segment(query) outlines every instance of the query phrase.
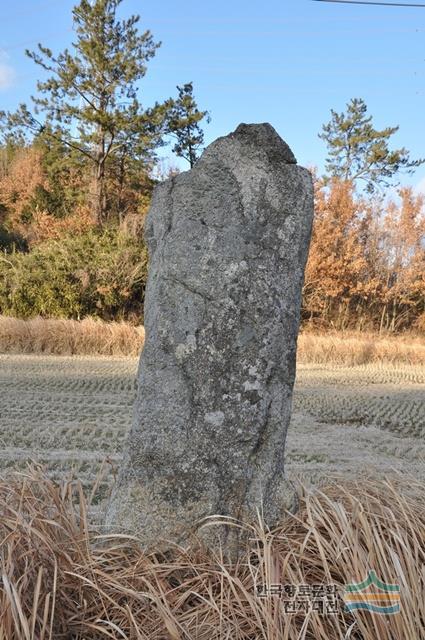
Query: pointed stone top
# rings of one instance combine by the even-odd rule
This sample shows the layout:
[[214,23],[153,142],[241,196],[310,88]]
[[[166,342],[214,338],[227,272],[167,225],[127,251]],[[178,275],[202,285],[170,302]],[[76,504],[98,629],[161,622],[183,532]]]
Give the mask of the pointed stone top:
[[279,135],[273,127],[269,123],[251,124],[241,123],[229,137],[239,138],[243,143],[265,148],[269,151],[279,155],[281,160],[285,160],[288,164],[296,164],[297,161],[292,151],[288,145]]
[[269,123],[249,124],[241,123],[234,132],[218,139],[209,146],[201,157],[205,159],[216,155],[217,152],[234,154],[237,148],[239,153],[243,148],[246,154],[261,157],[268,160],[273,164],[277,162],[289,164],[297,164],[296,159],[289,146]]

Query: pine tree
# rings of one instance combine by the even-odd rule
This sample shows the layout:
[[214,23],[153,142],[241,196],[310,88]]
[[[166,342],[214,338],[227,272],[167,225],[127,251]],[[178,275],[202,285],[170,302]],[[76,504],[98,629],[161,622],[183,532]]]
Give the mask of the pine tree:
[[331,109],[332,118],[330,122],[322,126],[322,133],[318,136],[325,141],[328,147],[329,156],[326,162],[326,170],[330,176],[353,181],[362,180],[365,184],[367,192],[373,193],[379,185],[388,186],[393,183],[393,178],[398,171],[403,170],[410,174],[419,166],[425,162],[425,160],[410,160],[408,151],[404,148],[389,150],[389,139],[399,130],[398,126],[377,130],[373,127],[371,115],[367,116],[367,107],[363,99],[352,99],[347,105],[346,113],[338,113]]
[[48,79],[37,84],[39,95],[32,98],[34,106],[33,112],[23,103],[15,114],[6,115],[7,128],[25,129],[35,135],[45,134],[65,145],[91,166],[93,176],[91,199],[94,217],[99,225],[103,224],[108,214],[107,177],[117,163],[110,160],[119,156],[146,163],[153,158],[154,150],[163,143],[165,117],[174,101],[169,100],[145,109],[137,98],[138,90],[137,83],[146,75],[146,64],[154,55],[161,43],[155,43],[150,32],[138,33],[139,15],[123,20],[117,18],[117,9],[123,0],[95,0],[92,6],[88,0],[82,0],[73,10],[74,27],[77,35],[73,53],[67,49],[55,56],[46,46],[39,45],[37,52],[26,51],[27,55],[38,65],[51,74]]
[[204,141],[204,135],[199,123],[206,117],[207,122],[210,122],[210,117],[207,111],[199,111],[193,95],[193,82],[184,84],[182,87],[177,86],[178,94],[178,98],[174,103],[170,111],[168,118],[168,132],[178,140],[173,148],[173,152],[178,156],[187,160],[192,168],[198,156],[198,152]]

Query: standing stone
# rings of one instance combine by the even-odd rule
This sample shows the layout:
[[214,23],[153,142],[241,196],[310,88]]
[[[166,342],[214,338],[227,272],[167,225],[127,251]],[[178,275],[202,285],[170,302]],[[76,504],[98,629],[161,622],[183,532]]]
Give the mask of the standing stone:
[[[146,340],[138,371],[138,392],[133,426],[128,439],[124,462],[107,512],[107,526],[137,534],[145,547],[156,546],[160,539],[185,544],[201,519],[216,514],[247,521],[257,520],[258,509],[267,525],[275,525],[293,503],[295,494],[284,476],[284,444],[290,418],[303,278],[311,231],[313,211],[312,178],[307,170],[298,166],[291,150],[269,124],[251,125],[241,124],[234,132],[211,143],[191,171],[177,175],[156,187],[144,234],[151,257],[145,304]],[[224,527],[219,535],[225,549],[233,554],[239,541],[236,527]],[[208,544],[213,540],[210,527],[198,531]]]

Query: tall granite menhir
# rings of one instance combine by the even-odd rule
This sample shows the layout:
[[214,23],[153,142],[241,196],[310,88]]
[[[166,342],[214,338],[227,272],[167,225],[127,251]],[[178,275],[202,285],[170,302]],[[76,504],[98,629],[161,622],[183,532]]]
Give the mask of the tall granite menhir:
[[[160,539],[186,544],[201,519],[213,515],[223,515],[246,521],[255,520],[259,509],[267,525],[275,525],[295,497],[284,476],[284,444],[290,418],[303,278],[311,231],[313,208],[312,180],[308,171],[298,166],[289,147],[269,124],[241,125],[232,133],[211,143],[191,171],[177,175],[156,187],[144,232],[151,258],[145,304],[146,340],[138,371],[138,392],[133,426],[128,439],[124,461],[107,513],[107,526],[137,534],[146,547],[157,545]],[[224,527],[220,536],[225,549],[233,553],[238,542],[238,529]],[[213,527],[197,531],[210,544]]]

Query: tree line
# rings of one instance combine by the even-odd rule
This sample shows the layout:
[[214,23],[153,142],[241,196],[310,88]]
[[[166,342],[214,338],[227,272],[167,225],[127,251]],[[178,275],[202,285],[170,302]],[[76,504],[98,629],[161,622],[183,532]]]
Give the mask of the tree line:
[[[198,109],[193,93],[193,84],[189,82],[177,87],[178,96],[146,107],[140,98],[140,85],[147,72],[147,64],[154,56],[160,45],[148,30],[141,33],[138,28],[140,17],[136,15],[120,20],[117,13],[122,0],[82,0],[73,10],[73,23],[76,36],[72,52],[68,48],[56,55],[47,47],[39,44],[37,51],[26,51],[27,56],[48,75],[47,79],[37,82],[37,95],[31,98],[32,106],[21,104],[15,113],[0,113],[3,135],[3,144],[12,149],[31,144],[44,147],[49,156],[46,160],[51,165],[60,165],[63,171],[82,173],[89,176],[86,186],[87,201],[96,225],[102,225],[113,215],[122,214],[124,203],[122,199],[126,189],[137,184],[139,177],[148,174],[155,160],[155,152],[171,139],[175,140],[173,151],[193,164],[203,140],[203,133],[198,123],[209,115]],[[59,188],[57,183],[52,185],[52,190]]]
[[[122,0],[83,0],[72,10],[76,38],[72,49],[55,54],[44,44],[26,54],[45,72],[30,106],[22,103],[14,113],[0,113],[0,312],[25,317],[38,314],[71,317],[97,315],[106,319],[123,318],[139,322],[142,314],[147,259],[141,232],[154,185],[178,169],[159,170],[158,151],[167,145],[192,168],[205,142],[201,123],[209,121],[209,112],[198,108],[192,81],[177,86],[177,96],[146,106],[140,94],[147,67],[159,47],[149,30],[139,32],[139,15],[121,19],[118,14]],[[392,149],[392,137],[399,127],[376,129],[363,99],[350,100],[343,113],[333,111],[319,135],[329,150],[323,177],[315,174],[315,223],[304,288],[303,321],[322,327],[392,330],[425,329],[425,224],[424,197],[397,183],[400,172],[413,173],[425,160],[412,160],[406,148]],[[391,186],[394,198],[385,196]]]

